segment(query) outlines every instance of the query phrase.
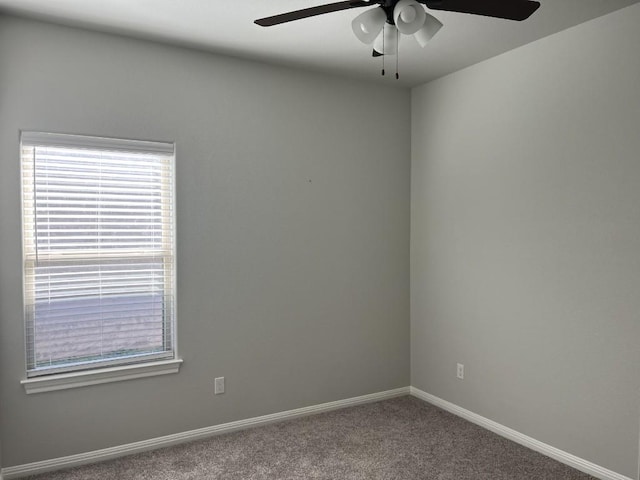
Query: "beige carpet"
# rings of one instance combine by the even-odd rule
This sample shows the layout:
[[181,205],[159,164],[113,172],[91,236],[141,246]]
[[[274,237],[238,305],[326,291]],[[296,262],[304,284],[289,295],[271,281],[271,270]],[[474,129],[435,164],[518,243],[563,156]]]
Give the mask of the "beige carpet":
[[40,480],[194,480],[198,479],[251,480],[281,479],[392,480],[426,479],[435,480],[593,480],[593,478],[505,439],[413,397],[402,397],[394,399],[218,436],[204,440],[88,466],[31,477]]

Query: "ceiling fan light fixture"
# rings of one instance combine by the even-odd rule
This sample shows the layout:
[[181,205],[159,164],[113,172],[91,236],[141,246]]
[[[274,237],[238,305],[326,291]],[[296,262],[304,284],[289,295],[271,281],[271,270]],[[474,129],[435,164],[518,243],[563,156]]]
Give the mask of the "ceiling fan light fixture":
[[394,8],[393,15],[394,21],[399,32],[408,35],[415,34],[423,26],[427,14],[422,6],[416,0],[400,0]]
[[442,28],[443,24],[436,18],[429,14],[425,13],[426,17],[424,21],[423,25],[414,35],[415,38],[420,45],[423,49],[426,45],[441,28]]
[[378,7],[367,11],[366,11],[355,18],[352,22],[352,28],[353,32],[360,41],[365,44],[371,44],[378,36],[383,28],[386,21],[386,14],[382,8]]
[[373,47],[376,52],[383,55],[396,55],[398,40],[398,31],[395,25],[385,24],[383,29],[374,41]]

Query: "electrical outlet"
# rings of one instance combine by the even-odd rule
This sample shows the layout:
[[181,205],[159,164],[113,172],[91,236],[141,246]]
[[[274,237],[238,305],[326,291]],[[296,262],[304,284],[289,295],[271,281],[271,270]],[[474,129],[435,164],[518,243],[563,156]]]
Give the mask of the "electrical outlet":
[[216,377],[214,381],[214,393],[215,395],[222,394],[225,392],[225,378],[223,377]]
[[464,365],[459,363],[457,365],[457,378],[460,379],[464,379]]

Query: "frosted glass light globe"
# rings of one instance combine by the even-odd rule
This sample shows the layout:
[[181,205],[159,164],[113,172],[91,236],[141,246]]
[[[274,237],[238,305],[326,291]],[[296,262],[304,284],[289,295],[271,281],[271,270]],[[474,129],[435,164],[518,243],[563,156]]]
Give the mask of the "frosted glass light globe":
[[423,27],[426,15],[424,8],[415,0],[399,0],[394,8],[393,15],[394,22],[399,32],[406,35],[414,34]]
[[403,8],[400,14],[400,17],[404,23],[410,23],[414,21],[416,17],[416,12],[413,6]]
[[360,41],[366,44],[371,44],[382,30],[387,18],[386,12],[382,8],[378,7],[367,11],[366,11],[355,18],[352,22],[352,28],[353,32]]

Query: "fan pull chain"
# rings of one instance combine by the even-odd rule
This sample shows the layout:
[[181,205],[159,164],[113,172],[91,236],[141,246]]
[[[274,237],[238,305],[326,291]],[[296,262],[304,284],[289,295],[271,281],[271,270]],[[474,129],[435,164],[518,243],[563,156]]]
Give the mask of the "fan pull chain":
[[385,32],[384,30],[386,25],[383,25],[382,36],[382,47],[383,45],[382,52],[382,76],[386,75],[385,74],[385,70],[384,66],[385,60],[385,47],[384,43],[385,39]]
[[396,28],[396,72],[395,77],[397,81],[399,78],[398,68],[399,60],[399,32]]

